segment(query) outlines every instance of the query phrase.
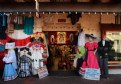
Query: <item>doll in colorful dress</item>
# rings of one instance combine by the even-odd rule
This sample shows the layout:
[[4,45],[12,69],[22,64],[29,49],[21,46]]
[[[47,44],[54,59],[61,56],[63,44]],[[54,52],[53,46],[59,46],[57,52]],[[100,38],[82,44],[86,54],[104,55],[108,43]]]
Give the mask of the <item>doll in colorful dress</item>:
[[31,69],[32,63],[31,65],[32,62],[31,57],[31,53],[29,49],[30,48],[24,47],[23,47],[19,49],[18,63],[18,76],[21,77],[27,77],[33,75],[31,74],[32,72],[32,67]]
[[6,43],[5,48],[6,49],[8,49],[8,56],[12,56],[13,58],[13,62],[12,63],[13,67],[17,70],[17,61],[15,52],[14,47],[15,49],[15,42],[11,41],[10,41]]
[[32,71],[33,75],[36,75],[37,73],[37,69],[39,69],[39,68],[44,66],[43,61],[42,52],[43,54],[43,47],[41,45],[43,44],[38,43],[34,43],[31,48],[31,52],[32,54],[31,58],[33,62],[32,63]]
[[3,60],[5,63],[4,71],[3,75],[4,81],[14,80],[17,76],[17,73],[13,65],[11,64],[15,61],[14,60],[13,56],[8,54],[8,52],[5,52],[5,58],[4,56]]
[[[89,42],[87,42],[85,43],[85,47],[87,51],[86,55],[85,56],[84,61],[80,70],[80,72],[85,79],[95,80],[99,80],[100,76],[100,69],[97,58],[95,54],[96,51],[98,47],[98,43],[94,42],[94,38],[95,39],[97,38],[92,35],[94,34],[86,34],[86,37],[88,37]],[[91,74],[93,75],[90,75],[90,73],[87,73],[88,70],[92,70]],[[94,76],[96,77],[93,77]]]

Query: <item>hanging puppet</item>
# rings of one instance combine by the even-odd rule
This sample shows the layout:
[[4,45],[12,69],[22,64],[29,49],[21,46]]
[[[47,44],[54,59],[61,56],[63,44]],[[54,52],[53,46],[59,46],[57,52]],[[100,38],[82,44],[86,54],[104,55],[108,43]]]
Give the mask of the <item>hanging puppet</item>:
[[29,49],[30,48],[25,47],[21,47],[23,48],[20,48],[19,52],[18,61],[18,76],[21,77],[27,77],[32,75],[32,63],[31,65],[32,61],[31,59],[30,55],[31,57],[31,53]]

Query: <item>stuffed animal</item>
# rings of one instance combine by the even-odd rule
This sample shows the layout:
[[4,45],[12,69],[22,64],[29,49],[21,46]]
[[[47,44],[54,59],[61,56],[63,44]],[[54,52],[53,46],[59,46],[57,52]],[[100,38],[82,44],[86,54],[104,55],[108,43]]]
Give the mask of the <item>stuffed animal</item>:
[[31,57],[31,53],[29,49],[30,48],[24,47],[22,48],[20,48],[19,51],[18,61],[18,65],[19,69],[18,67],[18,73],[19,77],[25,77],[33,75],[31,73],[32,69],[31,71],[31,67],[32,63],[31,65],[32,62]]

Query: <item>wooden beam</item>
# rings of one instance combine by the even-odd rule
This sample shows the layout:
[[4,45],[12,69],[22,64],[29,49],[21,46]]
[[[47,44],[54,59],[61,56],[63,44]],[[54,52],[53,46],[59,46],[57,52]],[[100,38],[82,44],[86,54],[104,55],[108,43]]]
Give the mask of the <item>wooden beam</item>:
[[[63,11],[67,12],[72,11],[77,12],[75,11],[80,12],[116,12],[120,13],[121,11],[121,3],[117,4],[103,4],[105,3],[100,4],[86,3],[40,3],[40,12],[44,11],[46,12],[50,12],[48,11],[53,12],[60,12],[58,11],[63,12]],[[16,11],[21,12],[29,12],[29,11],[33,12],[37,11],[35,9],[35,4],[34,2],[32,3],[15,3],[11,4],[7,3],[0,3],[0,11],[3,12],[18,12]]]

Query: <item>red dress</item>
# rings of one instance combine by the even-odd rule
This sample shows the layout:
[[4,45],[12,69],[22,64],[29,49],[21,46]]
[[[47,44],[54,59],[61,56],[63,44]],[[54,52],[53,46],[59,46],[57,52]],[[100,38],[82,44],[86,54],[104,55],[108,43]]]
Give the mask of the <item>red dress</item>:
[[87,49],[87,54],[86,58],[83,63],[81,69],[80,73],[83,74],[85,73],[85,69],[88,68],[100,69],[97,58],[94,52],[96,48],[97,49],[98,48],[98,44],[96,42],[90,43],[88,42],[85,44],[85,48]]

